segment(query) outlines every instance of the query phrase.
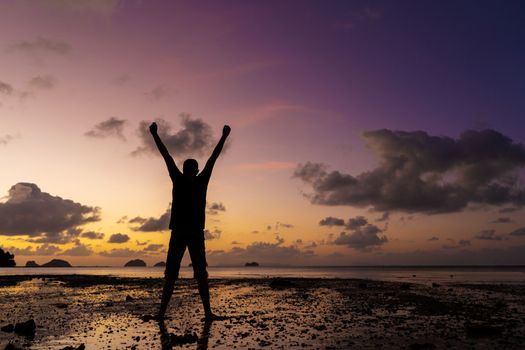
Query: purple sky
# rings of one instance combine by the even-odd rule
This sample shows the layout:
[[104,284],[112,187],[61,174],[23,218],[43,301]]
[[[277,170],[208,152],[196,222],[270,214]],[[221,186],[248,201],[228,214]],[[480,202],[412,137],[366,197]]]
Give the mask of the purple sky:
[[[193,154],[203,163],[226,122],[234,129],[228,149],[217,163],[207,201],[225,206],[208,217],[208,248],[211,264],[235,264],[253,260],[269,264],[492,264],[525,264],[525,235],[523,178],[525,130],[525,4],[521,1],[160,1],[5,1],[0,3],[0,137],[0,158],[5,165],[0,175],[0,246],[15,252],[19,264],[61,255],[77,264],[119,265],[133,257],[142,257],[150,263],[163,260],[169,235],[160,221],[168,206],[171,186],[161,159],[148,149],[144,125],[158,118],[166,120],[175,144],[177,131],[188,128],[180,114],[185,114],[213,133],[206,146],[181,155],[175,146],[171,150],[178,163]],[[28,192],[40,190],[44,202],[58,196],[80,205],[71,207],[59,201],[52,222],[44,221],[46,210],[35,211]],[[160,224],[157,230],[143,231],[134,217]],[[319,225],[328,217],[336,225]],[[66,223],[75,213],[84,217]]]

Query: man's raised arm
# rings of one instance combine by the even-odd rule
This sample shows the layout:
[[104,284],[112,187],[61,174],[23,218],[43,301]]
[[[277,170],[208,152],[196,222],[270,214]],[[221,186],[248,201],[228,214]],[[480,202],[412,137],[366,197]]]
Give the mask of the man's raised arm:
[[221,139],[220,139],[207,162],[202,172],[203,173],[209,175],[207,176],[211,175],[215,162],[219,156],[223,148],[225,142],[231,131],[231,128],[227,125],[223,126],[223,131]]
[[154,122],[150,125],[149,129],[154,139],[156,145],[158,149],[165,161],[169,172],[171,177],[175,172],[180,174],[180,170],[177,167],[174,161],[166,147],[163,143],[158,134],[157,131],[158,128],[156,123]]

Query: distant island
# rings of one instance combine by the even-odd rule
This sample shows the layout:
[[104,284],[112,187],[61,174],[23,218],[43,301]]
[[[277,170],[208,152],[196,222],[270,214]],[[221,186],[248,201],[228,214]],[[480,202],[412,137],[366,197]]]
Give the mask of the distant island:
[[25,267],[39,267],[41,266],[34,261],[27,261]]
[[143,260],[139,259],[135,259],[127,262],[124,266],[127,267],[146,267],[147,265]]
[[245,267],[258,267],[259,265],[259,263],[255,262],[246,262],[245,265]]
[[64,260],[58,259],[54,259],[40,266],[43,267],[72,267],[72,265],[68,262]]
[[166,263],[162,261],[157,263],[153,266],[156,267],[165,267],[166,265]]
[[16,265],[16,263],[14,259],[14,254],[12,254],[0,248],[0,267],[15,267]]

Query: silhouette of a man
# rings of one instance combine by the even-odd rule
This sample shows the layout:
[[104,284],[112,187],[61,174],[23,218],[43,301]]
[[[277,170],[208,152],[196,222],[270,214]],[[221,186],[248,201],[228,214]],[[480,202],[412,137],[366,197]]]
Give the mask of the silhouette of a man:
[[204,240],[205,212],[207,188],[214,165],[223,148],[225,142],[231,130],[229,126],[224,126],[222,136],[200,174],[196,159],[187,159],[183,165],[183,172],[180,171],[157,133],[157,124],[153,122],[150,126],[150,131],[160,152],[166,163],[173,184],[171,217],[169,227],[172,230],[167,257],[165,275],[165,282],[158,317],[163,318],[174,289],[175,282],[178,278],[181,261],[187,246],[189,251],[194,271],[194,277],[198,283],[198,287],[204,309],[206,321],[211,321],[217,318],[212,312],[210,305],[208,279]]

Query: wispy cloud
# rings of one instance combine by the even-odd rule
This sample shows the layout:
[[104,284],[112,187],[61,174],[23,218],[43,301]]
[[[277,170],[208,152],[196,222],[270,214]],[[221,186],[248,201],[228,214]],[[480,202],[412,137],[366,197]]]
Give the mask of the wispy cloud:
[[7,134],[3,136],[0,136],[0,145],[6,145],[15,139],[16,137],[12,135],[8,134]]
[[39,75],[32,78],[28,81],[28,85],[31,89],[44,90],[48,90],[53,88],[56,84],[57,79],[50,75]]
[[31,246],[27,246],[24,248],[18,248],[14,247],[4,248],[4,250],[7,250],[16,256],[51,256],[61,252],[60,248],[54,245],[51,245],[46,243],[35,247]]
[[8,49],[9,52],[31,54],[29,55],[45,54],[66,55],[72,52],[72,46],[68,43],[59,39],[53,39],[39,36],[32,40],[22,40],[15,43],[11,45]]
[[170,95],[172,90],[165,85],[159,85],[144,93],[147,96],[155,100],[161,100]]
[[85,136],[93,138],[104,138],[115,137],[124,140],[126,139],[123,132],[127,122],[125,119],[119,119],[115,117],[112,117],[108,119],[97,124],[90,130],[84,133]]
[[12,85],[8,83],[1,81],[0,82],[0,94],[3,95],[11,95],[14,91],[14,89]]
[[105,18],[109,17],[118,11],[124,4],[125,0],[72,0],[74,1],[66,0],[41,0],[37,1],[24,1],[23,3],[28,6],[43,7],[59,12],[70,13],[91,14]]
[[290,169],[295,167],[296,163],[291,162],[273,161],[265,161],[267,162],[247,163],[241,163],[235,166],[241,170],[257,171],[264,170],[277,170]]

